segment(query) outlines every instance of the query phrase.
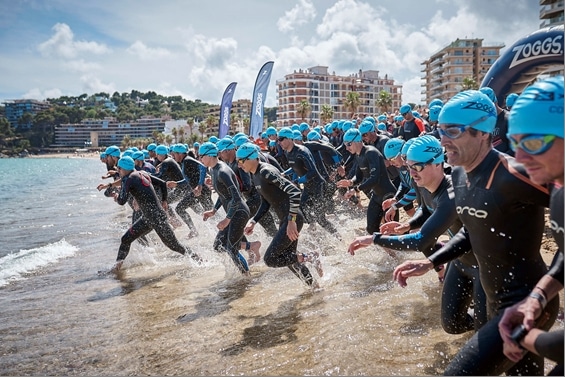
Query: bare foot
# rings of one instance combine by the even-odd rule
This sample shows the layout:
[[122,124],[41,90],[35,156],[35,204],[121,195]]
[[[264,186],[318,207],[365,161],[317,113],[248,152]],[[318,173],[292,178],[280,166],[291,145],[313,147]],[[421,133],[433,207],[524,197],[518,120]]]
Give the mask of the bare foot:
[[315,268],[317,272],[320,277],[323,277],[324,272],[322,266],[319,254],[318,252],[310,252],[312,253],[304,254],[303,257],[303,261],[311,263],[314,268]]
[[260,251],[261,243],[260,241],[253,241],[255,242],[250,242],[250,248],[251,249],[247,250],[249,256],[247,262],[249,266],[260,261],[261,257]]

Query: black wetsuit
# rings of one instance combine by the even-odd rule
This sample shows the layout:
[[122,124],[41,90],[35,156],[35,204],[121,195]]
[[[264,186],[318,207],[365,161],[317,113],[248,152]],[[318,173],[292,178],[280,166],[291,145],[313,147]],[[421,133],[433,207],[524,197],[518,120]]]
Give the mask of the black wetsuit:
[[191,156],[187,155],[181,162],[180,165],[183,176],[183,181],[177,181],[177,184],[186,182],[193,189],[198,186],[202,187],[200,196],[195,196],[192,192],[181,200],[177,206],[177,210],[185,210],[189,207],[193,209],[196,213],[201,213],[202,209],[206,211],[212,209],[214,205],[211,195],[213,195],[209,187],[205,184],[205,180],[207,172],[207,168],[199,161]]
[[314,282],[311,273],[305,265],[298,262],[296,253],[298,240],[292,241],[287,237],[288,216],[292,214],[297,216],[296,223],[298,231],[302,230],[304,219],[300,209],[301,197],[301,191],[287,179],[274,167],[267,163],[259,162],[256,172],[252,176],[254,185],[261,195],[262,199],[261,205],[253,219],[258,222],[271,208],[275,213],[279,220],[279,228],[272,240],[265,253],[263,258],[266,265],[270,267],[280,267],[287,266],[296,275],[310,285]]
[[289,151],[285,153],[290,167],[298,178],[298,183],[303,183],[303,188],[301,200],[302,206],[307,222],[317,222],[330,233],[334,235],[338,235],[337,229],[326,217],[326,213],[328,208],[325,198],[326,187],[327,183],[318,170],[311,153],[307,147],[300,145],[296,145]]
[[303,143],[310,151],[314,159],[317,168],[326,182],[326,187],[324,193],[324,200],[328,213],[335,213],[335,203],[333,197],[337,189],[335,176],[336,174],[337,167],[341,165],[343,159],[340,153],[330,144],[325,142],[308,141]]
[[[355,155],[355,159],[357,167],[355,178],[356,183],[361,182],[356,186],[359,190],[363,191],[370,200],[367,209],[367,225],[366,229],[369,235],[378,231],[384,214],[382,207],[382,202],[387,199],[394,196],[396,189],[389,177],[386,168],[383,155],[379,152],[377,148],[371,145],[364,145],[359,155]],[[396,215],[398,219],[398,211]]]
[[425,130],[420,130],[420,129],[416,123],[420,121],[416,119],[418,118],[413,118],[411,121],[405,120],[403,124],[399,130],[398,135],[398,136],[402,137],[405,141],[411,140],[409,139],[417,137]]
[[[420,206],[418,211],[409,221],[410,229],[418,229],[420,231],[399,236],[388,236],[375,233],[374,238],[374,243],[394,250],[420,250],[427,258],[442,245],[438,243],[438,237],[447,231],[450,237],[457,233],[462,225],[456,212],[452,185],[450,176],[445,176],[436,190],[432,194],[425,188],[418,188]],[[486,297],[480,282],[478,264],[473,253],[469,251],[449,263],[443,284],[441,310],[441,323],[445,331],[451,334],[457,334],[472,330],[477,330],[487,322]],[[468,309],[472,301],[474,304],[474,318],[468,314]]]
[[514,153],[510,147],[510,143],[507,137],[508,129],[508,120],[509,112],[503,109],[497,116],[497,120],[494,128],[492,134],[492,144],[495,149],[501,152],[514,156]]
[[[550,203],[547,189],[534,183],[528,179],[524,168],[511,157],[493,149],[476,168],[467,174],[461,167],[454,167],[452,173],[456,210],[464,226],[450,241],[428,258],[436,266],[449,262],[472,248],[478,263],[481,282],[487,297],[488,322],[480,328],[462,348],[446,368],[445,375],[498,375],[504,372],[509,374],[542,375],[544,371],[543,357],[528,353],[520,362],[515,364],[505,357],[502,350],[503,342],[498,331],[498,324],[505,308],[517,303],[529,294],[539,280],[548,270],[539,250],[544,227],[544,208]],[[549,302],[545,310],[550,314],[549,319],[541,329],[547,330],[554,324],[560,302],[557,297]]]
[[[245,199],[251,215],[252,216],[257,212],[261,204],[261,196],[252,181],[250,174],[239,168],[237,160],[230,162],[226,162],[234,172],[239,183],[240,191]],[[264,229],[266,233],[269,237],[274,237],[277,231],[277,228],[272,214],[268,211],[261,219],[259,223]]]
[[184,255],[188,253],[195,256],[189,248],[180,244],[172,228],[167,220],[167,215],[161,204],[155,191],[154,184],[161,188],[162,197],[162,201],[166,201],[167,197],[166,182],[143,171],[134,171],[127,176],[122,178],[122,184],[120,192],[117,198],[117,203],[123,205],[127,202],[130,195],[135,199],[142,213],[142,215],[126,232],[122,237],[117,258],[117,261],[123,261],[128,254],[133,241],[140,237],[145,235],[154,230],[165,245],[172,250]]
[[244,229],[250,217],[249,209],[244,200],[239,189],[239,184],[236,175],[228,165],[222,161],[218,161],[216,165],[211,169],[212,181],[214,189],[218,196],[218,199],[214,207],[217,211],[222,206],[226,213],[226,218],[230,219],[229,225],[222,230],[219,230],[215,239],[213,247],[217,251],[226,251],[230,256],[235,264],[242,273],[246,273],[249,269],[246,261],[239,251],[241,247],[241,242],[246,240],[244,236]]
[[405,166],[400,167],[402,168],[397,169],[399,180],[399,184],[395,186],[397,186],[397,191],[393,197],[396,201],[395,206],[398,209],[403,208],[406,210],[410,210],[414,208],[413,202],[417,197],[417,191],[412,181],[412,178],[408,170]]

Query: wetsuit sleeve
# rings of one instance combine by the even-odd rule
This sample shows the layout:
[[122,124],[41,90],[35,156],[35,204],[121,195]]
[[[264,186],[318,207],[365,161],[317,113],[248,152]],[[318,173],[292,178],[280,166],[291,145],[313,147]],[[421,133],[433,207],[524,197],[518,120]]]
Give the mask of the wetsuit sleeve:
[[439,236],[445,232],[455,221],[457,217],[453,201],[447,200],[441,201],[424,223],[418,232],[408,234],[399,236],[379,236],[374,237],[374,243],[378,244],[382,246],[396,250],[418,250],[422,252],[427,256],[433,255],[434,247]]
[[121,190],[120,190],[117,198],[116,201],[119,205],[123,205],[128,202],[128,199],[129,195],[128,195],[130,188],[131,183],[132,185],[132,180],[127,177],[123,177],[122,179]]
[[456,235],[452,238],[444,245],[430,256],[427,258],[432,262],[435,267],[448,262],[457,258],[462,255],[471,250],[471,245],[469,236],[468,232],[464,226],[463,226]]
[[556,254],[555,254],[551,264],[550,269],[547,274],[555,279],[560,282],[563,287],[564,284],[564,269],[563,271],[564,264],[564,260],[563,251],[559,250],[558,250]]
[[198,184],[198,185],[203,186],[205,182],[205,180],[207,173],[207,169],[204,165],[200,165],[199,167],[200,173]]
[[235,174],[226,164],[226,166],[232,174],[229,174],[221,169],[218,174],[218,179],[225,187],[229,193],[229,200],[226,204],[226,218],[230,219],[233,217],[240,205],[241,196],[238,188],[240,184],[235,180],[231,177],[235,178]]
[[564,330],[556,330],[554,331],[546,332],[539,335],[534,342],[534,346],[538,354],[555,362],[559,363],[563,363],[564,345]]
[[431,215],[431,212],[428,207],[424,205],[419,205],[418,209],[414,215],[408,222],[411,230],[420,228]]
[[396,206],[397,208],[401,208],[413,202],[416,198],[416,190],[412,187],[397,201]]

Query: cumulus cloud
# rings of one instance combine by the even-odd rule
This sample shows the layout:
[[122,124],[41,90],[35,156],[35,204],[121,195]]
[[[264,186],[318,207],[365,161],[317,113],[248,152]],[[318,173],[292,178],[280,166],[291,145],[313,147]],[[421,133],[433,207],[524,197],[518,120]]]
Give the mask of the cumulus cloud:
[[200,34],[194,36],[192,41],[188,46],[189,51],[205,65],[213,69],[226,66],[227,63],[234,58],[237,47],[237,41],[232,38],[208,38],[205,36]]
[[307,0],[299,0],[299,3],[294,6],[291,10],[285,12],[284,16],[280,17],[277,22],[277,26],[279,30],[284,33],[292,31],[297,27],[305,24],[313,20],[316,16],[316,10],[314,6],[311,1]]
[[126,49],[127,52],[134,55],[140,59],[145,60],[149,60],[166,58],[172,56],[172,53],[168,50],[164,48],[151,48],[147,46],[142,42],[138,40],[138,41],[134,42],[131,46]]
[[116,91],[116,84],[112,83],[107,84],[102,82],[99,78],[91,75],[84,75],[80,77],[81,86],[84,93],[94,94],[95,93],[103,92],[111,94]]
[[95,54],[103,54],[109,52],[109,48],[105,45],[90,41],[75,41],[73,32],[69,26],[63,23],[58,23],[51,29],[55,32],[53,36],[38,46],[38,50],[45,56],[52,56],[69,59],[74,58],[79,54],[85,52]]

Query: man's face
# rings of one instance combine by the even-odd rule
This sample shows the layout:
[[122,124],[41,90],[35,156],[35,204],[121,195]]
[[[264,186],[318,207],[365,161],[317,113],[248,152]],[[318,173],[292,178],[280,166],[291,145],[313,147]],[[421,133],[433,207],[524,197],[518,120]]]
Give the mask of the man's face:
[[[522,148],[518,146],[515,152],[515,157],[518,162],[523,164],[532,181],[538,184],[544,184],[552,182],[556,180],[563,182],[564,172],[564,147],[562,138],[555,138],[552,142],[551,147],[545,152],[538,154],[532,154],[528,153]],[[529,135],[519,134],[511,136],[517,144]]]
[[441,174],[443,174],[443,168],[441,164],[424,164],[411,160],[407,160],[406,165],[413,180],[419,187],[424,187],[426,188],[431,187],[431,183],[433,183],[438,173],[438,169],[441,169]]
[[[467,128],[456,138],[450,138],[444,135],[441,135],[441,144],[445,149],[446,153],[445,156],[447,161],[450,165],[466,167],[474,165],[481,149],[481,145],[483,142],[482,134],[480,131],[473,137]],[[443,124],[438,127],[443,129]]]
[[350,153],[355,154],[359,154],[363,146],[363,143],[361,142],[355,142],[351,141],[353,142],[344,142],[344,144],[346,148]]

